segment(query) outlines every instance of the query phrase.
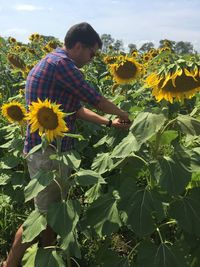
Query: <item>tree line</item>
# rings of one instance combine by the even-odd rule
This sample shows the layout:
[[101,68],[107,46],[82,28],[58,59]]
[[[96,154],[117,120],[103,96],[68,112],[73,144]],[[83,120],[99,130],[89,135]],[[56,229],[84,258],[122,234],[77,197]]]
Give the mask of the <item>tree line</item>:
[[[196,54],[197,52],[194,48],[192,43],[191,42],[183,41],[179,41],[177,42],[172,40],[164,39],[159,41],[159,45],[158,48],[161,48],[167,45],[174,52],[180,55],[183,54]],[[113,50],[118,51],[123,51],[125,50],[124,45],[122,40],[115,39],[110,35],[112,34],[101,34],[101,39],[103,43],[103,48],[102,48],[104,52],[108,52],[110,48],[111,46]],[[142,46],[138,48],[136,44],[132,43],[128,44],[128,47],[129,51],[127,52],[132,52],[133,50],[137,50],[142,53],[148,52],[151,48],[155,48],[155,44],[152,42],[147,42],[142,45]]]

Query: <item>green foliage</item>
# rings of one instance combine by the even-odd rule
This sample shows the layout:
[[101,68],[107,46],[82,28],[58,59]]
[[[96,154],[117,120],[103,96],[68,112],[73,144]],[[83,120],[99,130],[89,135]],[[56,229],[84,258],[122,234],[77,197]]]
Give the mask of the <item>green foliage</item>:
[[[132,125],[130,129],[125,131],[103,127],[85,122],[77,123],[77,134],[66,134],[76,139],[76,150],[65,153],[55,152],[49,157],[56,166],[68,165],[72,170],[71,176],[67,179],[68,194],[66,198],[61,194],[61,200],[51,205],[48,210],[46,215],[40,213],[36,210],[31,212],[29,202],[35,197],[54,180],[61,190],[59,175],[58,169],[47,172],[40,170],[30,182],[26,161],[22,155],[24,139],[23,133],[17,125],[7,125],[6,119],[1,118],[0,143],[0,165],[1,169],[0,182],[0,211],[1,255],[5,256],[15,231],[16,226],[25,220],[24,225],[23,242],[35,240],[48,224],[58,234],[55,246],[44,248],[39,247],[38,243],[29,248],[23,258],[23,266],[27,267],[36,266],[70,266],[70,258],[77,266],[100,267],[116,266],[131,267],[143,267],[147,266],[158,267],[168,266],[179,267],[198,267],[200,263],[199,237],[200,209],[199,189],[200,183],[200,138],[200,104],[198,95],[193,99],[187,102],[170,104],[163,101],[156,103],[149,89],[144,88],[142,79],[131,84],[120,85],[112,91],[114,83],[104,62],[102,53],[94,59],[94,62],[83,69],[84,75],[97,90],[106,96],[117,105],[129,112]],[[6,53],[16,49],[16,44],[11,44],[6,40],[0,38],[0,45],[3,44],[3,49],[0,55],[0,86],[2,94],[6,92],[2,102],[20,97],[17,90],[24,86],[27,73],[14,69],[7,61]],[[26,52],[19,52],[27,66],[34,63],[46,54],[43,49],[50,41],[58,41],[51,37],[42,36],[38,41],[33,40],[25,46]],[[111,54],[119,54],[123,44],[118,39],[114,44],[114,39],[109,35],[103,35],[104,50]],[[177,56],[166,52],[153,60],[152,69],[158,66],[158,61],[163,59],[168,55],[173,62]],[[179,47],[172,41],[162,39],[160,43],[161,47],[165,46],[166,41],[173,50]],[[36,146],[29,154],[33,153],[39,149],[45,149],[46,145],[43,141],[42,145]],[[143,46],[140,52],[148,50],[154,44],[148,43]],[[160,71],[166,71],[164,62]]]

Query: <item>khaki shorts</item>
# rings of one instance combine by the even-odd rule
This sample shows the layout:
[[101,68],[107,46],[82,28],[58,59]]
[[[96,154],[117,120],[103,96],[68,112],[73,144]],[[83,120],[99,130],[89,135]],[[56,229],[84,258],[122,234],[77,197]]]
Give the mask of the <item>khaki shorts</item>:
[[[58,169],[58,162],[54,160],[49,159],[50,154],[55,154],[55,151],[50,145],[45,151],[43,154],[41,150],[39,150],[27,157],[27,163],[30,176],[31,180],[33,178],[36,173],[40,170],[52,171]],[[38,194],[34,199],[35,208],[42,212],[43,213],[47,213],[47,211],[50,205],[61,200],[61,195],[60,190],[58,186],[55,181],[52,181],[49,185],[40,192]],[[67,166],[63,164],[61,166],[62,177],[66,177],[63,179],[59,179],[59,184],[61,185],[64,197],[68,196],[67,195],[68,188],[67,183],[67,179],[70,175],[71,171],[71,169]]]

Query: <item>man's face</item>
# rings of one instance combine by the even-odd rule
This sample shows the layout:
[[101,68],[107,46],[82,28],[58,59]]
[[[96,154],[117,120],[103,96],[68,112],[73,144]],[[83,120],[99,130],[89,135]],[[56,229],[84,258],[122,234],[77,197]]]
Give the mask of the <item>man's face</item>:
[[77,59],[76,60],[77,66],[80,68],[89,63],[90,63],[95,56],[97,52],[98,48],[99,50],[98,44],[94,44],[96,45],[92,47],[87,46],[84,44],[80,44],[80,48]]

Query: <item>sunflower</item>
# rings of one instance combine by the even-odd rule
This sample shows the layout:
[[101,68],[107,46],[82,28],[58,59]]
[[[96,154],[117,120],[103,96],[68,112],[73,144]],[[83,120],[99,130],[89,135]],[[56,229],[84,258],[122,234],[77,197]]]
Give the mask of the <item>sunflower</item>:
[[10,62],[12,66],[19,69],[24,70],[26,66],[25,62],[16,54],[12,53],[9,53],[7,57],[8,61]]
[[152,93],[155,97],[157,101],[161,101],[163,98],[172,103],[176,99],[180,101],[186,98],[192,98],[196,92],[200,91],[200,66],[196,64],[192,66],[183,65],[185,66],[179,66],[173,70],[173,68],[164,71],[160,73],[153,73],[148,76],[146,80],[147,85],[153,89]]
[[60,105],[53,103],[47,99],[43,102],[38,98],[38,102],[32,102],[30,106],[29,107],[29,112],[27,115],[27,120],[29,120],[29,124],[31,125],[31,133],[35,132],[35,131],[39,130],[39,134],[41,137],[43,133],[45,134],[48,141],[51,142],[58,136],[64,136],[64,132],[70,131],[69,130],[63,118],[67,115],[64,113],[59,109]]
[[129,83],[136,79],[139,75],[141,72],[141,66],[133,57],[121,56],[119,56],[115,64],[110,64],[109,68],[115,82],[119,84]]
[[9,122],[13,123],[15,122],[20,124],[21,126],[25,121],[26,111],[24,106],[20,103],[16,101],[11,101],[13,102],[3,104],[2,107],[2,114]]

